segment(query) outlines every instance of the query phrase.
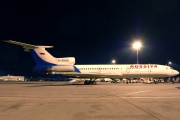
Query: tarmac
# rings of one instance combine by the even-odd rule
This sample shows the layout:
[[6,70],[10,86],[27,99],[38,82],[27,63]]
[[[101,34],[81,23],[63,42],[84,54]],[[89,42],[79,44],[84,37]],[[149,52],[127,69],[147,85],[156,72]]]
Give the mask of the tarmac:
[[127,84],[123,83],[106,83],[98,82],[97,85],[84,85],[83,84],[70,85],[66,82],[0,82],[0,119],[3,120],[180,120],[180,83],[171,84],[171,83],[148,84],[138,83],[131,83]]

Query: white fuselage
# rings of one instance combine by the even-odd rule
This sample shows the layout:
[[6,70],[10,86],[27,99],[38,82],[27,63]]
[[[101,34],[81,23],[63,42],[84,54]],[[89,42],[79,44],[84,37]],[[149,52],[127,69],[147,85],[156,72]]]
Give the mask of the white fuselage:
[[[125,65],[120,64],[116,64],[114,65],[111,64],[107,65],[73,65],[78,69],[80,73],[85,74],[91,74],[95,75],[92,77],[96,77],[96,75],[102,75],[97,77],[99,77],[104,78],[102,77],[115,78],[129,78],[150,77],[158,78],[163,77],[169,77],[174,76],[178,74],[179,74],[179,72],[175,70],[170,67],[165,65],[153,64],[123,64]],[[53,72],[58,72],[58,66],[56,66],[56,71]],[[89,76],[86,77],[89,78]],[[86,78],[85,76],[84,78]]]
[[47,48],[52,48],[52,46],[41,46],[33,45],[15,41],[9,40],[4,41],[6,42],[22,46],[24,47],[26,52],[30,51],[37,65],[33,68],[34,72],[46,74],[60,74],[66,76],[72,77],[87,78],[129,78],[150,77],[158,77],[156,78],[163,77],[169,77],[174,76],[179,74],[179,72],[166,65],[154,64],[119,64],[91,65],[75,65],[75,58],[73,57],[57,58],[53,57],[50,53],[45,50]]

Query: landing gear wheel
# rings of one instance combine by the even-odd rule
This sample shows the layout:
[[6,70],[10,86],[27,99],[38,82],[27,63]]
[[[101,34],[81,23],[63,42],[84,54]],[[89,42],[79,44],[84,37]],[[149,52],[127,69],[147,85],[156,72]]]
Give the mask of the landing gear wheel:
[[89,84],[89,81],[85,80],[84,83],[85,85]]

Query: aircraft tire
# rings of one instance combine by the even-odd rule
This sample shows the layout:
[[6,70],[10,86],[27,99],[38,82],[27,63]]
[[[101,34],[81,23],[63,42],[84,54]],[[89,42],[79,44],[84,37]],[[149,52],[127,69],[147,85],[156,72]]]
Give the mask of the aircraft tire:
[[86,85],[89,83],[86,79],[84,82],[85,86]]

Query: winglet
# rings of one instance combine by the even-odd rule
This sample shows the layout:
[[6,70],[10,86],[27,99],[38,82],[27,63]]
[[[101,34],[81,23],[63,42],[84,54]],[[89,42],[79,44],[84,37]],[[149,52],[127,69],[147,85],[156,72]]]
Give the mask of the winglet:
[[15,41],[11,40],[2,40],[5,42],[12,43],[10,44],[15,44],[20,46],[24,46],[22,47],[26,50],[23,51],[28,52],[29,52],[29,49],[42,48],[51,48],[54,46],[49,46],[37,45],[33,45],[25,43]]

